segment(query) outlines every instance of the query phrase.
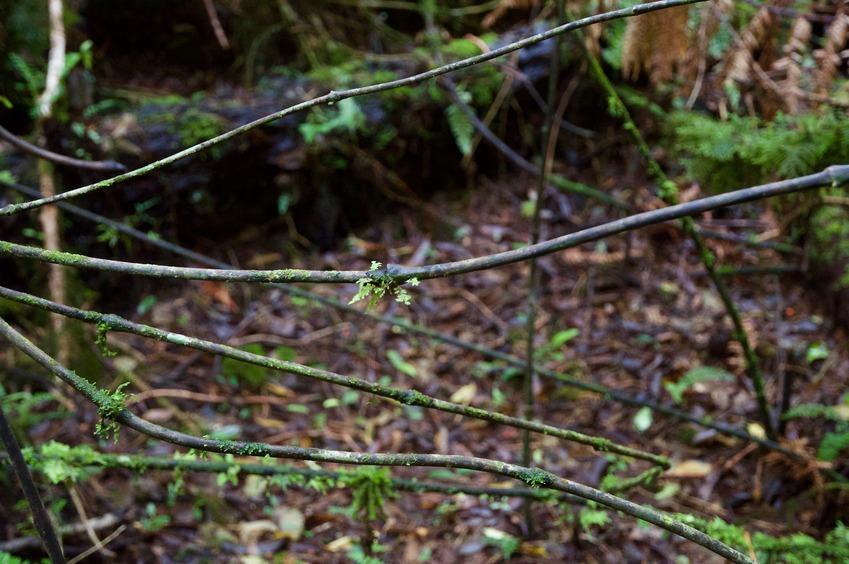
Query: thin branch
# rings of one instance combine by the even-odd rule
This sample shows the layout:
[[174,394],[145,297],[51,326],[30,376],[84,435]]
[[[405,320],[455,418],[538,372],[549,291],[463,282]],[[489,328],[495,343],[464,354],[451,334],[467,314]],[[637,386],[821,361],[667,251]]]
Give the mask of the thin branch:
[[[318,478],[337,480],[346,477],[345,472],[299,468],[284,464],[252,463],[236,460],[195,460],[184,458],[152,457],[126,454],[111,454],[98,452],[94,461],[87,455],[77,454],[72,450],[60,457],[63,463],[81,467],[118,468],[130,470],[138,474],[153,470],[183,470],[195,472],[212,473],[226,472],[234,467],[239,468],[239,475],[276,476],[300,476],[307,479]],[[568,494],[552,492],[537,489],[484,486],[476,486],[459,483],[440,483],[391,477],[391,483],[395,489],[419,493],[430,492],[443,493],[448,495],[463,494],[478,496],[495,496],[529,498],[540,500],[555,500],[580,505],[585,504],[585,500]],[[36,453],[33,457],[40,462],[53,459]],[[0,463],[6,462],[4,455],[0,452]]]
[[119,172],[127,170],[123,164],[113,161],[88,161],[69,157],[46,150],[30,143],[12,133],[0,125],[0,137],[8,142],[22,151],[38,158],[50,161],[57,164],[82,169],[97,171]]
[[325,95],[300,103],[245,124],[218,136],[132,171],[92,184],[53,196],[19,204],[11,204],[0,208],[0,215],[9,215],[23,211],[40,207],[50,203],[75,197],[133,178],[141,176],[166,165],[202,151],[256,128],[291,114],[322,104],[332,105],[344,99],[376,93],[416,84],[449,73],[458,71],[499,57],[557,36],[591,25],[642,14],[677,6],[696,4],[706,0],[663,0],[655,2],[641,4],[589,17],[562,25],[486,53],[442,66],[419,74],[383,83],[341,91],[332,91]]
[[[455,88],[450,82],[442,81],[443,86],[448,90],[453,102],[457,105],[470,121],[479,134],[518,167],[537,177],[541,174],[539,167],[535,166],[520,155],[496,135],[491,130],[474,112],[464,100],[460,97]],[[593,198],[621,209],[631,209],[628,204],[604,192],[581,183],[569,180],[559,175],[548,175],[547,181],[565,191]]]
[[[113,314],[103,314],[62,305],[31,295],[0,287],[0,297],[12,300],[89,323],[97,324],[99,329],[134,334],[186,347],[279,371],[298,375],[376,395],[406,405],[422,407],[510,426],[585,444],[601,452],[607,452],[642,459],[665,468],[669,468],[669,461],[663,457],[614,443],[606,439],[591,436],[557,427],[438,399],[413,390],[403,390],[295,363],[262,356],[229,346],[187,336],[132,322]],[[76,376],[79,381],[70,384],[85,394],[81,388],[92,385]],[[91,388],[92,397],[85,396],[96,403],[95,396],[102,398],[103,393]]]
[[356,453],[343,451],[238,441],[226,441],[194,436],[168,429],[135,416],[110,396],[58,363],[0,318],[0,333],[16,347],[54,375],[70,384],[98,406],[101,415],[152,438],[197,450],[242,456],[270,457],[356,465],[461,468],[503,476],[519,480],[536,489],[545,488],[572,494],[651,523],[680,536],[734,562],[749,564],[755,562],[747,556],[702,532],[658,511],[555,475],[542,469],[530,468],[494,460],[456,455],[376,453]]
[[14,471],[31,511],[35,527],[50,558],[54,564],[65,562],[61,545],[46,509],[41,499],[19,445],[14,435],[0,403],[0,437],[11,460]]
[[837,187],[849,183],[849,165],[833,165],[821,172],[788,180],[770,183],[633,215],[522,248],[470,259],[425,266],[408,267],[391,264],[377,271],[316,271],[293,269],[269,270],[239,270],[194,268],[139,264],[105,259],[99,259],[71,253],[50,252],[37,248],[0,241],[0,254],[85,268],[161,278],[239,282],[283,282],[330,283],[355,282],[366,276],[376,281],[388,277],[397,283],[403,283],[414,277],[423,280],[468,273],[528,260],[643,227],[694,215],[719,208],[820,187]]
[[[707,418],[697,417],[674,406],[658,403],[643,395],[632,395],[596,383],[575,379],[567,375],[540,368],[537,373],[545,377],[555,379],[564,385],[600,395],[605,399],[636,407],[647,407],[659,413],[714,430],[720,433],[753,443],[795,459],[799,455],[768,439],[753,436],[743,428],[735,427]],[[397,317],[386,317],[358,309],[331,297],[318,295],[308,290],[285,284],[270,284],[293,296],[305,299],[377,322],[391,324],[411,333],[425,336],[431,339],[479,354],[486,358],[501,361],[520,368],[525,365],[524,359],[471,342],[460,339],[452,335],[419,325]],[[158,238],[151,238],[147,233],[66,202],[57,204],[67,211],[95,222],[110,226],[131,237],[196,262],[216,268],[229,269],[231,265]],[[37,197],[38,191],[12,182],[8,186],[30,196]],[[715,237],[720,234],[703,231],[702,236]],[[830,478],[840,480],[842,476],[830,471]],[[747,240],[735,239],[738,243],[746,244]]]

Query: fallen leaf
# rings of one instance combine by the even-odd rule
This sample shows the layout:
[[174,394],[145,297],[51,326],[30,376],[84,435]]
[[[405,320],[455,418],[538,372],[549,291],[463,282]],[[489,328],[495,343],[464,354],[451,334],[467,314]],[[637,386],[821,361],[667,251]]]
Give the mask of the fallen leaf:
[[477,392],[477,387],[475,383],[469,383],[457,389],[450,397],[450,401],[459,404],[469,406],[473,400]]
[[687,478],[702,478],[706,476],[712,471],[713,467],[710,463],[693,459],[689,459],[674,464],[664,475],[668,477]]

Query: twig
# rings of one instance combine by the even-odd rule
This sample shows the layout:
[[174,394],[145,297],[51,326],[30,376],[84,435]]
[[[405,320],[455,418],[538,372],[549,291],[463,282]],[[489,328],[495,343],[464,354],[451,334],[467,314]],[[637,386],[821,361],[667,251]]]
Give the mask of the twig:
[[[0,403],[0,437],[11,460],[15,474],[30,508],[36,530],[41,538],[52,563],[56,564],[65,562],[61,545],[46,509],[41,499],[19,445],[13,433]],[[0,323],[6,322],[0,318]]]
[[[716,270],[715,257],[705,245],[697,230],[691,217],[683,216],[681,223],[683,229],[693,242],[697,252],[735,328],[735,339],[741,344],[746,362],[746,371],[755,392],[760,421],[768,437],[774,441],[777,437],[770,413],[765,387],[765,380],[760,366],[760,362],[751,344],[740,314],[724,282]],[[608,96],[613,113],[625,123],[625,129],[629,131],[646,162],[649,174],[654,177],[660,188],[660,196],[668,204],[678,204],[677,188],[668,178],[654,157],[626,107],[604,72],[597,58],[587,50],[587,54],[592,71]]]
[[57,164],[82,169],[97,171],[119,172],[127,170],[123,164],[113,161],[88,161],[69,157],[46,150],[30,143],[12,133],[0,125],[0,137],[19,149],[35,157],[53,162]]
[[[99,326],[108,330],[135,334],[280,371],[294,374],[380,396],[405,405],[417,406],[510,426],[585,444],[599,451],[614,453],[641,459],[666,468],[669,464],[666,458],[614,443],[606,439],[590,436],[553,426],[441,400],[416,391],[398,389],[354,377],[347,377],[325,370],[263,356],[225,345],[166,331],[153,327],[128,321],[114,314],[103,314],[62,305],[31,295],[0,287],[0,296]],[[103,393],[85,380],[72,373],[71,385],[92,401],[99,405],[104,402]]]
[[818,173],[783,181],[770,183],[636,214],[522,248],[480,257],[433,265],[410,267],[392,264],[375,271],[315,271],[295,269],[257,270],[210,269],[141,264],[89,257],[72,253],[48,252],[38,248],[0,241],[0,254],[84,268],[159,278],[263,283],[267,282],[352,283],[366,277],[378,281],[387,277],[397,283],[403,283],[414,277],[423,280],[446,277],[519,262],[553,253],[607,237],[655,224],[700,214],[714,209],[825,186],[837,187],[849,183],[849,165],[833,165]]
[[713,552],[734,562],[749,564],[755,562],[738,551],[700,531],[655,510],[555,475],[542,469],[525,467],[500,461],[459,455],[386,453],[361,453],[324,449],[218,440],[205,437],[197,437],[168,429],[139,418],[89,382],[61,365],[18,332],[0,317],[0,334],[48,371],[72,385],[83,395],[98,406],[100,415],[150,437],[196,450],[241,456],[271,457],[357,465],[459,468],[499,475],[519,480],[535,489],[545,488],[572,494],[651,523],[702,546]]
[[291,114],[322,104],[331,105],[345,99],[415,85],[429,79],[477,65],[568,32],[592,25],[651,12],[677,6],[696,4],[706,0],[662,0],[655,2],[641,4],[585,18],[556,27],[483,54],[452,63],[415,75],[374,85],[339,91],[332,91],[325,95],[300,103],[258,119],[135,170],[92,184],[49,197],[19,204],[11,204],[0,208],[0,215],[9,215],[75,197],[137,177],[144,175],[156,169],[202,151],[256,128]]
[[219,44],[225,50],[230,48],[229,42],[221,24],[221,23],[214,6],[212,0],[204,0],[204,5],[211,25],[214,31],[214,33]]
[[[794,458],[799,456],[771,440],[753,436],[744,429],[727,425],[708,418],[700,418],[672,406],[659,403],[647,398],[624,393],[600,384],[575,379],[567,375],[540,368],[539,375],[558,380],[561,384],[599,395],[608,400],[636,407],[647,407],[659,413],[698,425],[766,448]],[[293,296],[305,299],[377,322],[399,326],[406,332],[425,336],[436,341],[446,343],[519,368],[525,366],[525,361],[508,353],[456,338],[452,335],[413,323],[398,317],[385,317],[355,308],[333,298],[316,294],[308,290],[285,284],[270,284]],[[229,264],[192,251],[159,238],[152,238],[147,234],[127,225],[93,213],[66,202],[57,204],[67,211],[95,222],[105,224],[129,236],[182,257],[216,268],[229,269]],[[30,196],[37,196],[39,192],[18,184],[7,184],[12,188]],[[832,479],[841,479],[838,474],[833,473]],[[710,233],[703,232],[703,236],[714,236]]]

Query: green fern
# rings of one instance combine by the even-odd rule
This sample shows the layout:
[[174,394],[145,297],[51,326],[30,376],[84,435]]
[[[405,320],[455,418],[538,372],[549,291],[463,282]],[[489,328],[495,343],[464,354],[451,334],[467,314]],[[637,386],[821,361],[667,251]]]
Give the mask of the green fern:
[[384,468],[364,466],[346,473],[339,481],[340,485],[348,486],[354,491],[350,511],[361,518],[373,521],[384,516],[384,504],[387,499],[394,498],[398,496],[392,483],[388,470]]
[[725,122],[703,114],[682,111],[671,114],[668,125],[674,151],[682,158],[688,176],[700,182],[711,192],[718,192],[775,179],[780,179],[810,174],[832,164],[845,161],[845,156],[849,151],[849,132],[844,115],[834,110],[822,110],[793,116],[779,114],[772,122],[765,122],[759,118],[732,116]]
[[721,369],[707,366],[700,366],[692,369],[685,373],[683,377],[676,382],[668,382],[663,385],[672,398],[675,403],[681,403],[684,391],[698,383],[706,381],[733,381],[735,376]]
[[462,155],[466,156],[470,154],[472,150],[472,140],[474,133],[474,126],[469,117],[457,104],[451,104],[445,110],[445,115],[456,144]]
[[849,529],[840,522],[827,534],[822,542],[801,533],[786,537],[776,538],[757,531],[747,539],[746,531],[742,527],[727,523],[718,517],[708,520],[687,514],[673,515],[683,522],[744,553],[754,550],[757,562],[761,564],[783,563],[792,564],[818,564],[822,562],[849,562]]

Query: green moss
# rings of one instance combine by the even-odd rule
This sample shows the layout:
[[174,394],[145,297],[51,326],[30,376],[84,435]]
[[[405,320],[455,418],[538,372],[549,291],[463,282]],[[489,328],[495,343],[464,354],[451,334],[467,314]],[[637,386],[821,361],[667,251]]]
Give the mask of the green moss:
[[537,468],[536,468],[520,472],[518,477],[533,489],[538,489],[547,486],[552,483],[554,476],[550,473],[544,470]]

